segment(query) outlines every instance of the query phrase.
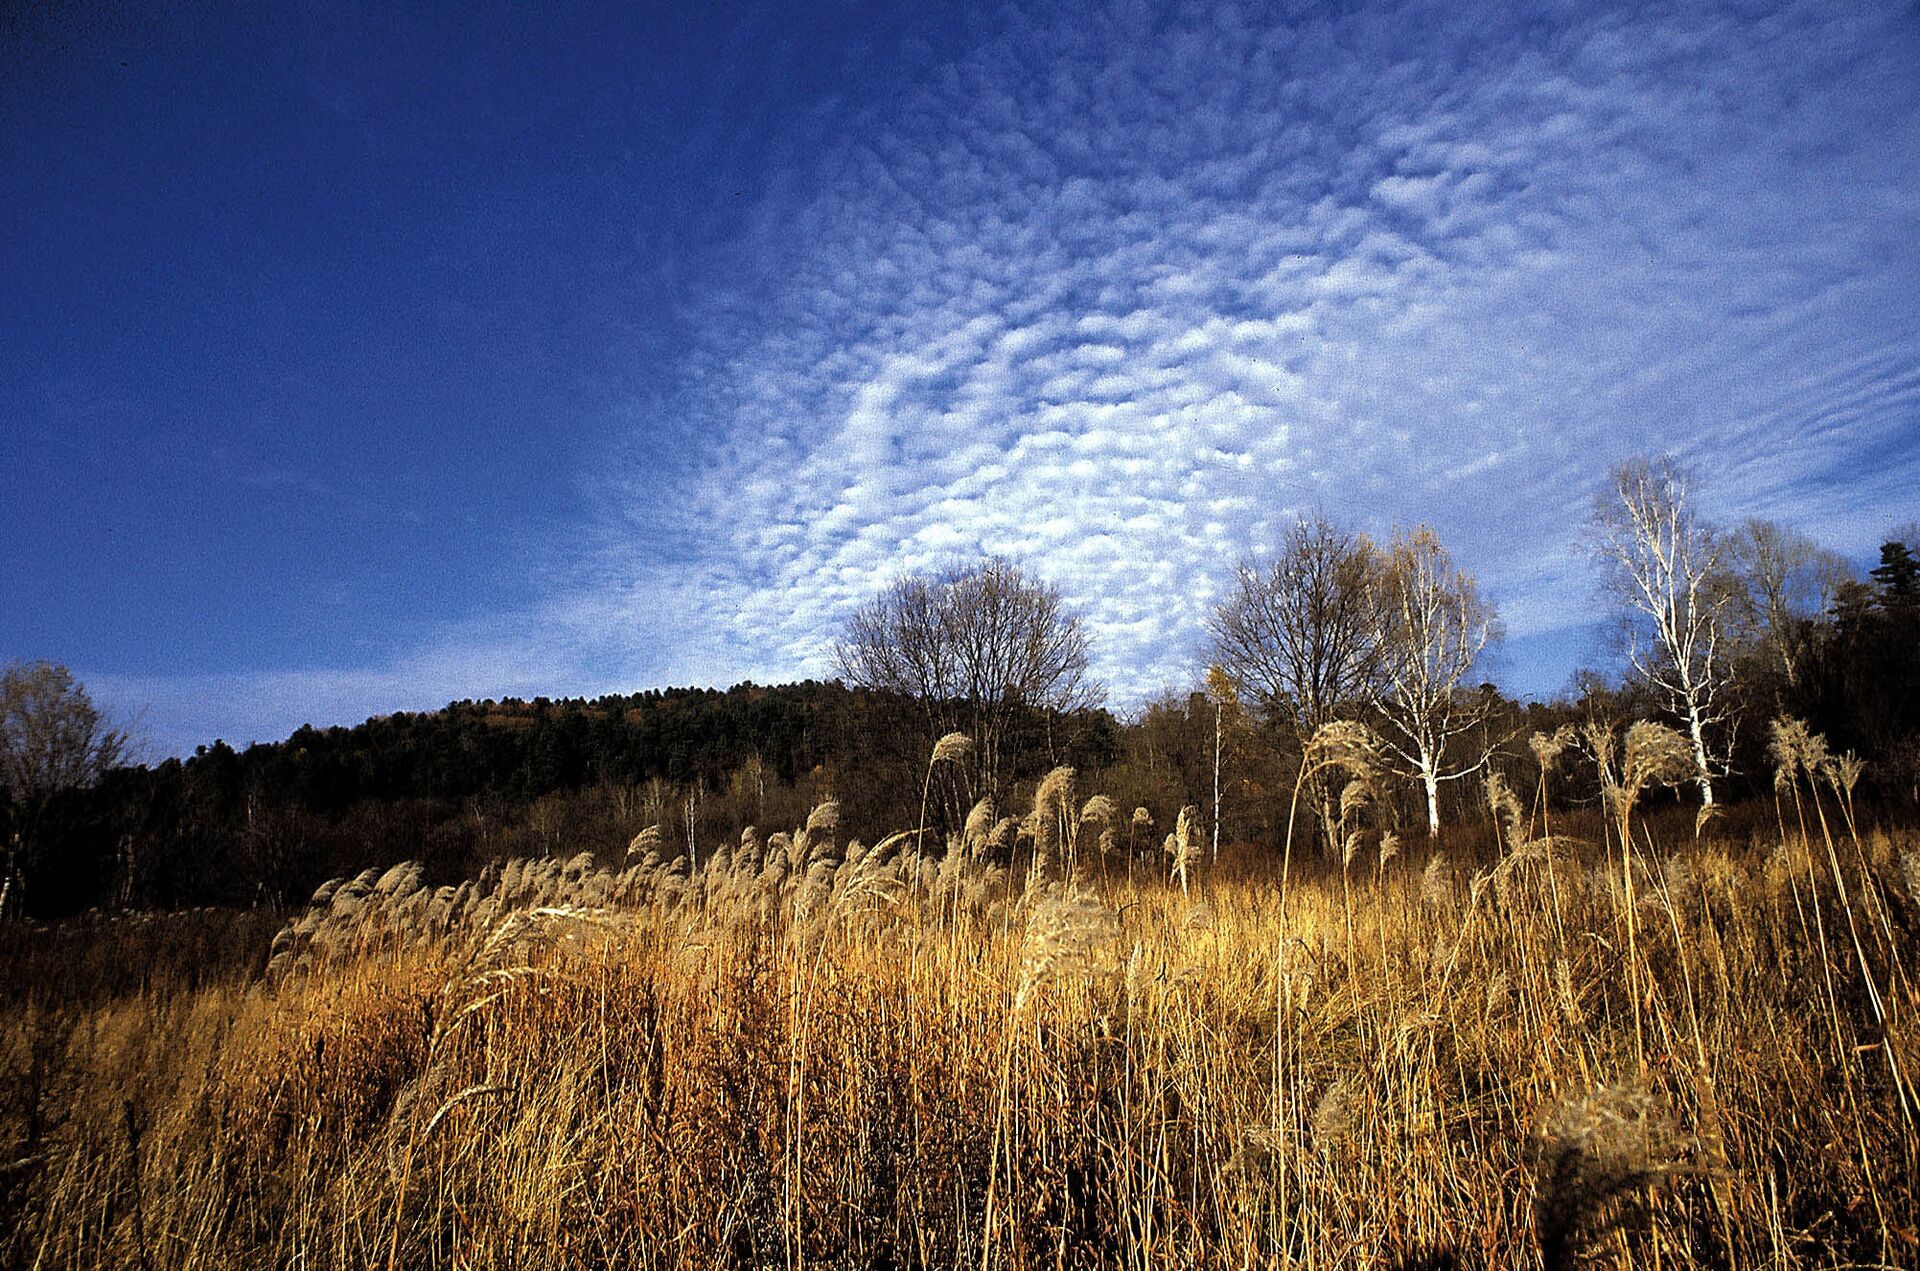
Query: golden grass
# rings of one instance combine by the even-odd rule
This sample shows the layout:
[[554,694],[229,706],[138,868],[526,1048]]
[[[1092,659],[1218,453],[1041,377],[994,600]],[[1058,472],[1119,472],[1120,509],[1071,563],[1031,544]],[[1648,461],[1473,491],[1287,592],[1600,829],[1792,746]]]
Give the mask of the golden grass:
[[[1258,1266],[1913,1265],[1916,1259],[1915,989],[1900,959],[1920,927],[1912,835],[1801,828],[1786,802],[1784,832],[1762,843],[1604,844],[1537,838],[1476,870],[1416,847],[1366,869],[1294,870],[1285,892],[1264,868],[1188,866],[1186,895],[1149,856],[1135,871],[1085,852],[1074,877],[1049,882],[991,864],[1001,823],[981,812],[945,851],[920,855],[916,831],[868,847],[838,840],[835,815],[719,850],[697,872],[636,841],[639,859],[618,873],[584,860],[513,863],[462,889],[428,889],[404,870],[334,886],[280,945],[273,977],[165,987],[68,1004],[21,999],[5,1015],[7,1257],[31,1266]],[[1072,804],[1061,776],[1035,824],[1058,851]]]

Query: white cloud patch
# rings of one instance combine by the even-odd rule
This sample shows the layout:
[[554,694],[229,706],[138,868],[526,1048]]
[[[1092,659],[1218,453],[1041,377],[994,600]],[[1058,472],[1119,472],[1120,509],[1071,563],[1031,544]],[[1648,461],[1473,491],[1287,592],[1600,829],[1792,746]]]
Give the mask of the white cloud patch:
[[[1578,6],[1502,34],[1505,9],[1371,5],[1282,21],[1266,5],[1194,3],[1159,18],[1132,4],[1005,14],[1006,30],[876,113],[847,121],[843,142],[772,186],[748,242],[710,271],[678,400],[708,451],[698,484],[663,495],[646,471],[613,474],[623,502],[592,561],[511,649],[499,683],[535,682],[540,632],[559,626],[566,676],[604,688],[697,673],[714,680],[820,673],[846,615],[895,574],[982,552],[1007,553],[1060,583],[1098,637],[1099,670],[1121,697],[1192,674],[1207,606],[1237,557],[1270,551],[1290,517],[1316,509],[1371,532],[1427,520],[1481,578],[1519,637],[1584,627],[1596,614],[1577,541],[1590,496],[1613,461],[1662,448],[1703,465],[1715,509],[1783,518],[1845,550],[1864,551],[1885,523],[1909,518],[1920,475],[1920,78],[1920,37],[1904,5],[1795,3],[1761,18],[1700,6],[1628,14]],[[647,551],[621,545],[642,524]]]
[[[1126,12],[1027,21],[906,100],[855,150],[825,157],[812,200],[780,210],[786,229],[766,246],[762,323],[710,331],[704,387],[750,377],[757,389],[719,404],[731,427],[692,515],[713,531],[713,581],[741,648],[785,650],[795,671],[819,671],[836,625],[887,576],[976,551],[1008,552],[1061,583],[1101,636],[1101,671],[1124,693],[1190,673],[1206,601],[1235,557],[1271,546],[1288,517],[1316,507],[1371,530],[1430,520],[1501,601],[1516,635],[1579,627],[1594,616],[1575,542],[1589,496],[1610,463],[1638,449],[1669,448],[1707,467],[1718,507],[1786,517],[1848,549],[1919,474],[1912,331],[1920,327],[1913,81],[1899,70],[1917,42],[1900,12],[1806,5],[1757,24],[1714,15],[1574,17],[1554,34],[1486,38],[1480,22],[1382,9],[1282,26],[1228,7],[1193,7],[1143,35]],[[735,584],[729,571],[762,557],[769,526],[788,551],[764,583]],[[791,448],[761,444],[768,411],[793,422]]]

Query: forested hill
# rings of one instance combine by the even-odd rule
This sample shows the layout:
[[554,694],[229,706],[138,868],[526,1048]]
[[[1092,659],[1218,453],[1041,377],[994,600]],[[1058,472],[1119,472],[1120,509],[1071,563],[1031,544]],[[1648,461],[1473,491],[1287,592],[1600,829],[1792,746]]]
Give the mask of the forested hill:
[[[325,877],[408,858],[424,858],[437,872],[456,878],[501,855],[593,851],[616,856],[640,827],[660,823],[683,839],[712,844],[749,823],[775,828],[803,821],[814,800],[837,798],[852,824],[895,827],[917,811],[929,737],[924,708],[892,695],[809,681],[777,686],[669,689],[600,698],[460,701],[438,711],[384,715],[352,727],[301,728],[285,740],[237,750],[218,740],[187,759],[113,771],[94,789],[68,791],[47,811],[25,898],[29,911],[51,915],[99,904],[285,903],[299,899]],[[1017,722],[1013,775],[1028,779],[1058,762],[1096,769],[1114,761],[1120,726],[1104,709],[1061,715],[1034,710]]]
[[350,728],[301,728],[285,741],[235,752],[220,743],[200,750],[188,765],[218,770],[275,802],[290,802],[314,812],[337,812],[365,799],[467,799],[486,795],[521,802],[599,781],[715,784],[758,759],[767,779],[784,783],[862,753],[882,718],[896,719],[901,705],[834,683],[805,682],[779,686],[739,685],[727,690],[676,688],[600,698],[460,701],[434,712],[386,714]]

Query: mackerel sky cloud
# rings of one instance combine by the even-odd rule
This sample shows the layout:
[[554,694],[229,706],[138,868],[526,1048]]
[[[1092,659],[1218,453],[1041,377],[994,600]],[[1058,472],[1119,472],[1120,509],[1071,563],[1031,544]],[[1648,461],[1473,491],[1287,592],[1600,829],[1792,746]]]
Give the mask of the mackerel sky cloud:
[[[1195,5],[1009,7],[926,34],[904,27],[793,32],[763,11],[733,21],[712,56],[753,109],[737,114],[716,89],[682,159],[710,159],[731,190],[718,218],[696,198],[627,192],[589,206],[646,219],[639,243],[595,264],[579,304],[597,313],[643,294],[649,315],[593,325],[589,366],[590,391],[529,414],[568,439],[556,499],[527,513],[512,601],[344,610],[338,637],[274,665],[238,646],[183,671],[127,641],[68,649],[26,624],[7,655],[60,657],[156,717],[168,748],[195,733],[270,737],[295,724],[499,692],[578,692],[827,673],[830,638],[852,608],[903,571],[999,552],[1058,582],[1092,627],[1100,672],[1120,704],[1194,675],[1206,611],[1237,558],[1269,550],[1291,517],[1318,510],[1372,533],[1428,521],[1497,600],[1513,640],[1502,679],[1540,693],[1595,656],[1593,580],[1580,555],[1580,524],[1608,465],[1638,451],[1669,450],[1701,467],[1712,512],[1777,517],[1859,557],[1920,507],[1920,19],[1909,4],[1549,6],[1517,21],[1505,5]],[[23,417],[28,431],[55,429],[43,385]],[[379,633],[357,656],[351,632]]]
[[1200,6],[1168,16],[1010,17],[1005,33],[943,70],[821,163],[809,194],[787,204],[741,274],[756,283],[713,302],[703,349],[726,433],[695,516],[714,528],[716,583],[741,640],[772,667],[819,666],[820,633],[899,572],[982,551],[1012,554],[1057,579],[1091,619],[1109,680],[1134,690],[1188,675],[1203,614],[1233,559],[1268,548],[1290,517],[1318,509],[1372,531],[1426,519],[1486,578],[1517,637],[1562,633],[1592,620],[1591,579],[1577,559],[1578,526],[1607,465],[1639,449],[1672,449],[1709,470],[1715,505],[1785,517],[1856,552],[1910,502],[1920,452],[1916,176],[1912,15],[1816,7],[1773,15],[1689,11],[1651,20],[1608,14],[1501,29],[1484,13],[1397,9],[1266,22],[1263,7]]

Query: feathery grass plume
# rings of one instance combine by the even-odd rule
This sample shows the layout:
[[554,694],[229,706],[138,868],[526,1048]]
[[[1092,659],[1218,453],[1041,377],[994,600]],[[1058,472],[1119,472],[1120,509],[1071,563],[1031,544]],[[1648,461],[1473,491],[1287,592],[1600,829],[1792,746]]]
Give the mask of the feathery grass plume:
[[1519,846],[1525,839],[1525,815],[1519,800],[1499,771],[1489,765],[1484,782],[1484,788],[1489,808],[1502,844],[1509,852]]
[[995,809],[990,795],[984,796],[973,805],[964,822],[961,838],[961,844],[969,856],[977,858],[985,853],[992,845],[992,837],[995,820]]
[[664,843],[663,832],[658,824],[646,826],[630,841],[626,854],[626,862],[630,864],[640,861],[649,856],[657,857]]
[[1389,831],[1381,836],[1378,848],[1378,864],[1383,868],[1395,858],[1400,852],[1402,845],[1401,837],[1397,833]]
[[1603,790],[1612,790],[1618,783],[1616,768],[1617,746],[1616,724],[1610,720],[1592,719],[1581,726],[1580,734],[1595,765]]
[[1343,824],[1353,813],[1363,810],[1372,805],[1375,798],[1375,791],[1372,783],[1364,778],[1355,778],[1348,781],[1342,789],[1339,801],[1339,811]]
[[1836,793],[1842,796],[1850,808],[1856,788],[1868,765],[1850,750],[1833,759],[1828,769],[1829,780]]
[[1679,1132],[1665,1104],[1639,1086],[1618,1083],[1561,1103],[1550,1116],[1536,1139],[1535,1231],[1546,1268],[1573,1267],[1576,1259],[1629,1216],[1623,1210],[1649,1187],[1688,1171],[1688,1143]]
[[1453,872],[1445,852],[1436,850],[1431,852],[1422,874],[1421,887],[1422,898],[1429,904],[1438,905],[1452,900],[1454,892]]
[[1331,1156],[1353,1140],[1360,1118],[1360,1083],[1351,1073],[1342,1075],[1329,1083],[1316,1102],[1310,1122],[1314,1148],[1324,1156]]
[[973,753],[974,745],[971,736],[954,730],[937,739],[930,756],[924,778],[918,821],[915,829],[916,847],[924,846],[922,840],[927,830],[928,811],[936,768],[942,763],[962,764]]
[[1777,785],[1789,784],[1796,775],[1804,775],[1810,782],[1820,776],[1831,762],[1831,755],[1824,737],[1812,731],[1803,720],[1790,716],[1779,716],[1770,723],[1769,754],[1775,764]]
[[1129,868],[1131,872],[1131,854],[1138,849],[1141,840],[1145,839],[1150,849],[1154,827],[1154,818],[1148,809],[1142,806],[1135,806],[1128,823],[1129,833]]
[[1196,806],[1189,805],[1182,808],[1177,818],[1174,832],[1167,837],[1163,848],[1171,858],[1170,875],[1179,882],[1184,896],[1189,890],[1189,870],[1198,858],[1200,837],[1196,830],[1199,811]]
[[795,894],[793,910],[795,921],[803,925],[825,914],[833,893],[838,863],[832,859],[822,858],[811,862]]
[[810,834],[825,834],[830,835],[839,829],[841,811],[840,805],[836,800],[828,799],[814,807],[807,818],[805,829]]
[[1699,839],[1707,825],[1724,816],[1724,805],[1717,803],[1713,804],[1702,804],[1696,813],[1694,825],[1694,838]]
[[1089,893],[1054,883],[1042,893],[1030,911],[1022,943],[1021,974],[1012,1009],[1021,1014],[1044,986],[1073,974],[1089,974],[1101,969],[1119,934],[1118,915]]
[[1553,771],[1560,757],[1576,739],[1577,731],[1572,724],[1562,724],[1550,734],[1535,732],[1530,736],[1529,745],[1543,774]]
[[365,909],[372,889],[358,877],[350,880],[334,892],[329,908],[329,913],[335,921],[359,917]]
[[971,736],[963,732],[955,731],[946,734],[939,739],[933,748],[930,763],[950,762],[957,763],[965,761],[974,752],[974,742]]
[[1859,781],[1863,777],[1868,765],[1850,749],[1840,755],[1834,762],[1834,776],[1837,783],[1847,796],[1851,798]]
[[[1283,881],[1290,861],[1294,821],[1301,792],[1330,767],[1344,769],[1351,781],[1371,782],[1380,776],[1384,768],[1380,741],[1365,724],[1354,720],[1335,720],[1321,726],[1308,741],[1304,749],[1289,808],[1282,871]],[[1342,813],[1336,822],[1331,819],[1331,809],[1325,809],[1322,828],[1330,849],[1338,851],[1347,831],[1346,814]]]
[[1063,824],[1071,815],[1075,769],[1061,765],[1049,771],[1036,788],[1030,813],[1022,827],[1022,832],[1034,842],[1034,872],[1044,877],[1056,857],[1068,844],[1063,832],[1071,828]]
[[1695,775],[1695,762],[1691,746],[1685,738],[1672,728],[1654,721],[1642,720],[1629,727],[1622,753],[1621,788],[1627,792],[1629,812],[1642,793],[1656,785],[1675,786]]
[[1080,818],[1081,823],[1093,822],[1103,826],[1111,826],[1117,818],[1117,808],[1112,799],[1104,794],[1096,794],[1088,799],[1081,809]]
[[1363,722],[1352,720],[1334,720],[1320,727],[1309,741],[1305,749],[1305,760],[1309,770],[1332,766],[1341,767],[1356,779],[1375,780],[1383,772],[1382,749],[1377,736]]
[[1076,774],[1071,766],[1058,766],[1048,772],[1036,788],[1033,805],[1036,814],[1043,810],[1058,811],[1071,805],[1073,796],[1073,785]]
[[406,861],[395,865],[380,876],[373,887],[374,894],[389,899],[410,895],[420,888],[424,870],[418,861]]

